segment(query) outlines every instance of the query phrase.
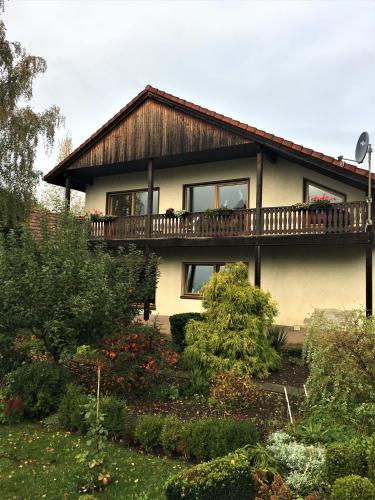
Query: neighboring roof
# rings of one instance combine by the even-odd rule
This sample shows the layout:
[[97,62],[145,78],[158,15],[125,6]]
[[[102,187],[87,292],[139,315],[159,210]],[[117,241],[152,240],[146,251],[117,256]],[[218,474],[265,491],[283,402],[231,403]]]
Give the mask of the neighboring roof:
[[[255,141],[259,138],[259,142],[266,143],[272,148],[272,144],[283,147],[284,149],[302,154],[307,158],[317,159],[331,166],[337,167],[346,171],[350,171],[363,177],[368,177],[368,170],[356,166],[316,151],[280,137],[269,133],[202,107],[148,85],[117,113],[78,147],[66,158],[44,176],[44,180],[48,180],[67,166],[92,144],[93,144],[108,130],[109,130],[117,123],[133,108],[134,108],[147,97],[158,97],[170,102],[172,104],[177,104],[200,114],[202,118],[207,117],[240,130],[248,133],[252,135]],[[371,176],[375,181],[375,173]]]

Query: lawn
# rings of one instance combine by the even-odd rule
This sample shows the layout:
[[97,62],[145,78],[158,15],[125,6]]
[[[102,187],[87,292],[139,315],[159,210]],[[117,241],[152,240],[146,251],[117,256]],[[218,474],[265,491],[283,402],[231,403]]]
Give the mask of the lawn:
[[[84,445],[84,438],[64,431],[49,430],[39,424],[20,424],[11,426],[0,425],[0,499],[7,499],[72,499],[76,500],[79,496],[77,489],[80,467],[77,463],[75,457],[81,450]],[[111,482],[103,493],[95,495],[95,498],[136,500],[157,499],[165,499],[163,486],[166,479],[188,466],[182,461],[165,459],[139,452],[119,445],[109,444],[109,468],[111,475]]]

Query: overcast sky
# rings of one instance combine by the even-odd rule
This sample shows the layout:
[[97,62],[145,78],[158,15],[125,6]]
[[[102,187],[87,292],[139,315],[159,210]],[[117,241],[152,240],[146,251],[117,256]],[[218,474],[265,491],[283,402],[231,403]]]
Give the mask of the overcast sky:
[[[45,57],[49,70],[36,81],[34,104],[38,110],[57,103],[66,118],[66,129],[71,131],[75,147],[81,143],[148,84],[259,128],[333,156],[342,155],[353,157],[355,144],[360,132],[368,129],[375,144],[375,1],[306,1],[176,1],[44,0],[11,0],[6,4],[5,21],[8,31],[8,39],[20,41],[32,54]],[[56,151],[49,157],[40,153],[37,166],[45,172],[55,165]]]

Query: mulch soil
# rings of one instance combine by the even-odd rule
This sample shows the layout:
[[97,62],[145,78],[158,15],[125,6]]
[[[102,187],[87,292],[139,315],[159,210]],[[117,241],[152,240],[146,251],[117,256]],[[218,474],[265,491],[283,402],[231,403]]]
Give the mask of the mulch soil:
[[[287,409],[284,395],[279,393],[260,390],[258,399],[250,404],[245,402],[234,409],[215,404],[211,404],[207,398],[200,397],[192,398],[181,398],[176,400],[160,401],[155,401],[155,398],[141,398],[129,403],[130,410],[136,415],[149,414],[174,415],[184,420],[188,420],[201,417],[214,417],[218,418],[231,417],[239,420],[248,419],[255,419],[260,433],[265,434],[288,423]],[[306,380],[308,373],[306,367],[299,364],[296,358],[285,355],[282,359],[282,365],[279,371],[272,374],[263,381],[279,384],[294,386],[301,386]],[[293,416],[297,416],[301,399],[294,397],[290,397]]]

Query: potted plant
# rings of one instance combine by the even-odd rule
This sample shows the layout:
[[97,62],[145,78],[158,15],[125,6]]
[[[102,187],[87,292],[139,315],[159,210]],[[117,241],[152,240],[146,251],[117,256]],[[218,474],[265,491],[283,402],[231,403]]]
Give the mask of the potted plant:
[[292,208],[296,211],[305,211],[309,209],[309,204],[310,203],[300,202],[293,205],[292,204]]
[[166,217],[169,218],[174,218],[175,216],[175,212],[174,208],[168,208],[165,213]]
[[225,216],[229,216],[233,213],[233,209],[222,207],[219,208],[207,209],[206,208],[205,214],[210,217],[213,217],[221,215]]
[[327,211],[331,206],[331,202],[337,199],[335,198],[337,197],[326,195],[328,194],[324,194],[324,195],[312,197],[309,206],[309,211],[320,210],[318,209]]
[[174,217],[184,219],[189,215],[189,212],[185,210],[175,210],[174,213]]
[[116,216],[112,215],[105,215],[100,211],[96,209],[95,209],[88,214],[91,222],[106,222],[104,223],[110,222],[116,219]]

